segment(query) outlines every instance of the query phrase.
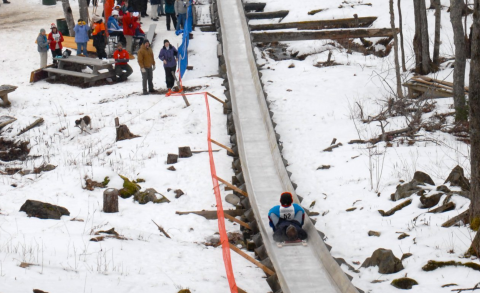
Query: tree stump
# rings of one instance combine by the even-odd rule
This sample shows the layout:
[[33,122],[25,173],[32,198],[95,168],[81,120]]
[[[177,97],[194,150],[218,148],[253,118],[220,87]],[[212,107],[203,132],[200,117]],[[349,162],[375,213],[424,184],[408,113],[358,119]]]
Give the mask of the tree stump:
[[167,159],[167,164],[173,164],[177,163],[178,159],[178,155],[174,154],[168,154]]
[[119,192],[118,190],[113,188],[109,188],[104,191],[103,198],[103,212],[108,213],[116,213],[119,211],[118,206],[118,200]]
[[179,157],[182,158],[187,158],[192,156],[192,152],[190,148],[191,147],[185,146],[187,147],[179,147]]
[[116,141],[118,141],[135,138],[140,136],[132,134],[126,125],[122,124],[123,125],[119,125],[119,119],[117,118],[115,118],[116,134]]

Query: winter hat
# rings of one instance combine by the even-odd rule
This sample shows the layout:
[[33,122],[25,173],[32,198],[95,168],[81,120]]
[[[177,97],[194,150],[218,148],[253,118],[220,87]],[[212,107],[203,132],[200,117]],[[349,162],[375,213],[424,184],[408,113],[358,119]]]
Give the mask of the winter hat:
[[40,33],[45,33],[46,32],[45,29],[41,28],[43,29],[40,29]]
[[57,28],[55,24],[56,23],[52,23],[51,25],[51,29],[56,28]]
[[98,22],[102,20],[102,18],[96,15],[95,14],[92,18],[93,22]]
[[281,194],[280,202],[283,207],[287,207],[290,206],[293,202],[293,198],[291,193],[289,192],[285,192]]
[[149,40],[147,39],[145,39],[144,42],[144,44],[147,43],[151,44]]
[[170,43],[166,38],[164,41],[164,46],[165,44],[166,43],[168,43],[166,42]]
[[119,12],[117,10],[113,10],[111,15],[114,16],[118,16],[119,14]]

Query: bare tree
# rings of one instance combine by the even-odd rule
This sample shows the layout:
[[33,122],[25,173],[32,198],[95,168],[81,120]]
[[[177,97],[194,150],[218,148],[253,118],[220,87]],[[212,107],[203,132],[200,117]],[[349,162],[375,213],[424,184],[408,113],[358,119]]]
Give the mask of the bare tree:
[[401,47],[401,52],[402,68],[403,72],[406,72],[407,69],[406,68],[405,56],[404,45],[403,26],[402,12],[401,7],[401,0],[398,0],[397,3],[398,7],[399,21],[400,42],[401,44],[400,49]]
[[433,59],[433,63],[438,67],[440,62],[439,57],[439,51],[441,42],[440,38],[441,28],[441,4],[440,0],[432,0],[432,2],[435,6],[435,33],[434,44]]
[[[469,92],[470,116],[470,128],[471,150],[471,178],[470,197],[471,201],[470,208],[470,221],[480,217],[480,83],[478,82],[480,79],[480,0],[474,0],[473,26],[472,33],[472,56],[470,66],[470,74],[469,79],[470,83]],[[480,249],[480,232],[477,232],[471,247],[475,251],[477,255]]]
[[413,0],[414,5],[415,25],[415,33],[413,42],[415,55],[416,67],[415,72],[421,74],[427,74],[432,71],[431,64],[432,64],[429,53],[429,46],[428,25],[426,13],[426,9],[425,0]]
[[462,22],[462,13],[465,5],[463,0],[450,0],[450,17],[454,34],[455,56],[455,64],[453,76],[453,93],[455,112],[455,119],[457,122],[462,121],[466,121],[468,117],[467,109],[466,107],[465,92],[464,88],[465,84],[466,53],[464,30]]
[[75,36],[74,28],[75,24],[72,11],[70,5],[69,0],[62,0],[62,5],[64,12],[65,17],[67,22],[67,24],[69,31],[70,36]]
[[397,35],[395,31],[395,24],[394,5],[393,0],[389,0],[390,8],[390,21],[391,27],[394,33],[393,32],[394,40],[394,49],[395,71],[396,75],[397,91],[397,96],[399,99],[403,99],[400,70],[398,52],[398,39]]
[[79,8],[80,18],[82,19],[86,22],[87,26],[89,22],[89,18],[88,5],[87,0],[79,0]]

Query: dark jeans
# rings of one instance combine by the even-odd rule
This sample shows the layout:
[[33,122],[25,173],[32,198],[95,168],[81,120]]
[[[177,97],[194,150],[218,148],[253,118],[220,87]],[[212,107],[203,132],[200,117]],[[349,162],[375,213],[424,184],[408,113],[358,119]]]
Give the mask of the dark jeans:
[[167,13],[166,16],[166,22],[167,30],[170,30],[170,19],[173,21],[173,25],[175,29],[177,26],[177,19],[175,14],[173,13]]
[[62,56],[62,49],[51,49],[51,51],[53,59],[53,63],[56,64],[57,62],[58,61],[54,58],[57,56]]
[[141,12],[140,10],[141,16],[145,16],[147,14],[147,10],[148,0],[140,0],[141,4]]
[[186,13],[182,14],[178,14],[178,19],[177,21],[176,30],[184,29],[186,18]]
[[289,221],[281,219],[280,219],[275,229],[274,233],[273,238],[276,242],[280,242],[289,241],[289,240],[286,235],[286,231],[289,226],[292,225],[296,228],[299,240],[306,240],[308,236],[305,230],[303,230],[300,224],[296,221]]
[[105,51],[105,45],[98,45],[96,46],[95,46],[97,53],[98,58],[100,59],[107,58],[107,55]]
[[[125,81],[133,72],[132,68],[127,64],[125,65],[115,65],[115,75],[118,76],[118,80],[121,81]],[[125,71],[127,72],[124,72]]]
[[172,73],[174,74],[176,70],[176,66],[174,67],[164,67],[165,71],[166,81],[167,88],[170,89],[174,86],[175,82],[175,79]]
[[147,92],[147,80],[148,82],[148,87],[150,92],[154,91],[153,84],[153,69],[151,68],[145,68],[145,72],[142,72],[142,80],[143,92]]

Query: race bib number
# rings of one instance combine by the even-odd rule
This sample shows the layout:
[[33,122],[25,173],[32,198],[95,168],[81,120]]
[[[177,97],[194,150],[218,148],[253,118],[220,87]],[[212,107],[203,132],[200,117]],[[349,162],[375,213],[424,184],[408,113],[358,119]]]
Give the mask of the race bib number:
[[286,220],[290,221],[294,219],[295,215],[295,210],[293,206],[294,205],[287,207],[280,207],[280,218]]

